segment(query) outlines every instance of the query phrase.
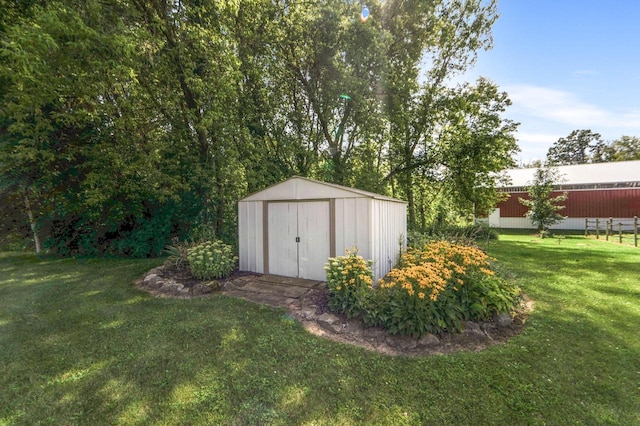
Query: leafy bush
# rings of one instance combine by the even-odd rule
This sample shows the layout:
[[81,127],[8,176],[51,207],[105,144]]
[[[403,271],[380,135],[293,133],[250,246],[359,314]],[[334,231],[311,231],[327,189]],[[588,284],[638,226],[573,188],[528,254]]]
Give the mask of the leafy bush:
[[377,287],[372,286],[371,263],[355,253],[347,252],[346,256],[331,258],[326,266],[329,292],[329,307],[332,311],[344,313],[351,317],[359,316],[367,326],[376,325],[387,328],[391,333],[415,336],[446,331],[459,332],[465,320],[488,320],[496,313],[511,311],[517,302],[519,290],[515,285],[496,275],[492,267],[490,258],[478,248],[456,244],[445,241],[427,243],[422,249],[411,249],[401,257],[398,267],[389,272],[385,280],[380,280]]
[[229,275],[234,268],[237,258],[233,253],[231,246],[225,244],[218,240],[210,242],[206,242],[195,245],[187,250],[187,259],[189,263],[189,268],[193,276],[202,279],[212,279],[221,278]]
[[329,291],[329,307],[332,311],[345,313],[348,317],[354,317],[363,313],[363,308],[362,303],[370,292],[373,281],[373,276],[371,268],[372,262],[365,259],[357,254],[357,250],[351,251],[347,249],[346,255],[328,259],[328,263],[325,266],[327,277],[327,284]]
[[444,240],[457,244],[464,245],[472,245],[479,240],[497,240],[499,235],[496,229],[482,223],[471,224],[473,225],[461,226],[447,226],[435,227],[425,232],[414,231],[408,232],[408,245],[411,247],[420,248],[432,242]]
[[179,271],[185,270],[189,267],[188,254],[189,249],[197,245],[197,243],[186,241],[180,241],[178,237],[174,237],[171,245],[166,246],[164,250],[168,257],[163,264],[167,267]]
[[496,276],[491,267],[490,258],[478,248],[441,241],[428,244],[421,249],[411,249],[401,257],[400,267],[392,270],[385,281],[380,281],[380,288],[387,292],[388,305],[390,310],[386,326],[391,332],[418,336],[443,330],[460,331],[464,320],[488,320],[495,312],[509,312],[515,305],[519,292],[515,286]]

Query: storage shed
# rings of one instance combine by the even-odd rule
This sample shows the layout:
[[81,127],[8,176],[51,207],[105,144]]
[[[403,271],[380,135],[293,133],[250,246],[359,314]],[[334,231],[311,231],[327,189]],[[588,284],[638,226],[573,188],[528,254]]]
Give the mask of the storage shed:
[[373,270],[375,279],[385,276],[397,262],[401,248],[406,247],[406,203],[403,201],[355,189],[295,176],[287,180],[250,195],[239,201],[239,266],[240,270],[325,281],[326,277],[324,266],[328,258],[343,255],[346,249],[357,247],[361,256],[374,261]]
[[[566,208],[559,213],[567,217],[564,221],[551,227],[551,229],[567,229],[578,230],[585,229],[585,219],[599,219],[603,222],[611,219],[615,222],[631,220],[636,216],[640,216],[640,161],[614,162],[560,166],[556,167],[562,180],[556,187],[552,197],[567,191],[568,197],[564,204]],[[497,205],[495,210],[490,213],[488,220],[490,226],[505,228],[534,228],[531,222],[525,215],[528,209],[517,200],[521,198],[528,199],[527,186],[532,184],[536,168],[506,170],[511,179],[511,185],[501,189],[511,196]]]

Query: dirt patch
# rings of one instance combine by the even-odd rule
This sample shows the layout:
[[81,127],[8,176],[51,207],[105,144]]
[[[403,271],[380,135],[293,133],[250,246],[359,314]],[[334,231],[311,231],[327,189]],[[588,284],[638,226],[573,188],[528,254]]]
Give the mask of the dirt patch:
[[462,351],[479,351],[496,344],[502,343],[522,332],[529,312],[533,309],[533,302],[524,294],[515,315],[498,317],[486,322],[466,322],[461,333],[445,333],[424,336],[419,339],[403,336],[392,335],[382,328],[372,327],[364,327],[360,320],[350,319],[343,315],[337,315],[329,311],[326,285],[320,282],[304,284],[302,291],[287,292],[269,291],[255,291],[257,285],[267,285],[260,274],[236,271],[223,280],[204,281],[196,279],[187,271],[176,271],[168,268],[160,267],[152,270],[136,283],[138,287],[158,296],[183,298],[200,297],[216,292],[271,306],[285,308],[287,317],[299,321],[308,332],[335,341],[362,347],[369,350],[389,355],[421,356],[452,353]]

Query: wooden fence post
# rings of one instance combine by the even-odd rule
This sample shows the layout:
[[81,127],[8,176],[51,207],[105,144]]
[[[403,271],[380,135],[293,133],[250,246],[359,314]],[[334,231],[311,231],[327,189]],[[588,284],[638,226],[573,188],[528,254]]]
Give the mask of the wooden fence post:
[[619,243],[622,244],[622,224],[620,221],[618,225],[619,239]]
[[606,238],[607,242],[609,240],[609,236],[612,235],[613,230],[612,227],[612,219],[611,216],[607,222],[606,229]]
[[585,218],[585,232],[584,236],[587,237],[588,235],[588,218]]
[[634,243],[635,247],[638,247],[638,217],[636,216],[634,216]]
[[599,218],[596,218],[595,222],[596,224],[596,239],[599,239]]

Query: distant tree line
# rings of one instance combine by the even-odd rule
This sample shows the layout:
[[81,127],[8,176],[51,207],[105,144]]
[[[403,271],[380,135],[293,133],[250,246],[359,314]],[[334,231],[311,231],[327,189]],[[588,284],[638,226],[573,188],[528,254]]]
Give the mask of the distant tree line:
[[492,47],[491,28],[498,15],[495,0],[371,2],[369,20],[360,19],[360,6],[349,1],[239,0],[27,0],[2,2],[0,17],[0,231],[19,240],[26,234],[52,252],[63,254],[157,256],[172,237],[186,238],[192,228],[205,224],[229,244],[236,239],[236,202],[240,197],[296,174],[399,197],[407,201],[410,228],[421,229],[436,221],[452,220],[495,205],[502,169],[514,165],[512,158],[518,149],[514,135],[517,124],[502,117],[511,100],[488,79],[453,86],[450,81],[474,65],[478,51]]
[[[573,130],[567,137],[559,138],[548,150],[545,162],[550,166],[568,165],[609,162],[640,160],[640,138],[633,136],[628,136],[624,135],[619,138],[608,143],[605,142],[600,134],[593,132],[589,129]],[[543,167],[543,161],[539,160],[522,166],[526,168],[533,167]]]

